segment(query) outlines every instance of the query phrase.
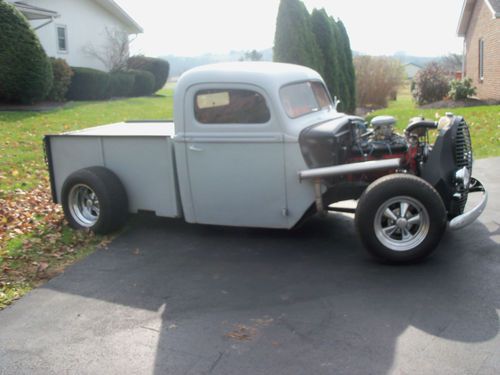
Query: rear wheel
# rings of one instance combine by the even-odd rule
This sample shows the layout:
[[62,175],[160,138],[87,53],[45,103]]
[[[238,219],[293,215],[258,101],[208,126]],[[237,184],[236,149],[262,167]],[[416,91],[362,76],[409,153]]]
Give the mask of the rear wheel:
[[100,203],[94,190],[85,184],[76,184],[70,189],[68,197],[68,208],[72,219],[81,227],[89,228],[93,226],[98,222],[100,214]]
[[356,212],[356,225],[362,241],[369,252],[379,259],[395,263],[405,263],[419,261],[431,254],[439,243],[446,228],[446,211],[440,195],[432,186],[422,179],[411,175],[396,174],[381,178],[368,187],[360,199]]
[[65,216],[70,226],[76,229],[88,229],[99,234],[108,234],[120,228],[125,222],[128,216],[128,201],[126,192],[120,180],[114,173],[107,169],[102,167],[90,167],[78,171],[69,176],[63,185],[62,194],[62,203]]

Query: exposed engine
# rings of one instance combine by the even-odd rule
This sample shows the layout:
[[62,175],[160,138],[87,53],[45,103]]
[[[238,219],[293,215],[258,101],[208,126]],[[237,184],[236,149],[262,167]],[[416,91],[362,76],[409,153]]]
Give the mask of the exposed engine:
[[399,135],[394,132],[394,126],[396,122],[394,118],[390,116],[381,116],[373,119],[371,123],[371,127],[370,131],[365,125],[358,124],[358,129],[353,137],[352,158],[353,161],[371,160],[391,155],[392,158],[394,154],[401,155],[408,151],[408,144],[405,137]]
[[[311,169],[359,162],[397,158],[402,161],[399,170],[390,170],[338,175],[324,180],[332,189],[330,201],[357,198],[366,186],[383,175],[397,172],[414,174],[424,179],[437,189],[443,199],[451,217],[461,214],[464,209],[471,181],[470,176],[472,172],[472,149],[468,127],[463,118],[448,114],[438,122],[430,121],[420,118],[412,118],[403,136],[395,133],[396,120],[390,116],[375,117],[368,125],[361,117],[345,116],[323,123],[311,126],[303,130],[299,140],[305,161]],[[338,193],[340,185],[346,192]],[[437,130],[437,137],[430,132]],[[431,143],[431,136],[435,137],[435,142]]]

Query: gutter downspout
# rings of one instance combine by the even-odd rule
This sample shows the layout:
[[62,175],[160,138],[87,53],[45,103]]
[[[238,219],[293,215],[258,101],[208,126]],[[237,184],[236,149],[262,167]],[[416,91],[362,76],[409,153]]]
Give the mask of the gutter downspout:
[[465,79],[466,75],[466,66],[467,52],[466,39],[465,36],[463,41],[462,58],[462,79]]

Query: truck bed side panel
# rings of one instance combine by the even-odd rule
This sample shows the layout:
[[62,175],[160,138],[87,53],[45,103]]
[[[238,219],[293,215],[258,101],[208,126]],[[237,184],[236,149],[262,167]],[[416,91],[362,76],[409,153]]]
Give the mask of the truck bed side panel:
[[179,217],[181,212],[177,195],[174,165],[175,163],[172,143],[170,137],[131,137],[62,135],[50,137],[50,146],[53,169],[56,198],[60,203],[62,187],[68,176],[79,169],[94,166],[103,166],[114,172],[123,183],[128,195],[130,212],[135,213],[142,210],[155,212],[158,216],[169,217]]

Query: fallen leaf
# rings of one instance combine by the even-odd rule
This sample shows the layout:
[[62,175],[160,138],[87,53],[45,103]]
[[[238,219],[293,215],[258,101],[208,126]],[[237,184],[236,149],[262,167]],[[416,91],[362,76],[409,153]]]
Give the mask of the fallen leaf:
[[45,262],[40,262],[37,269],[37,273],[40,273],[45,271],[49,266],[49,264]]
[[257,331],[254,327],[250,327],[240,324],[234,326],[234,330],[224,335],[226,337],[233,340],[242,341],[249,341],[253,339],[257,333]]
[[133,255],[140,255],[140,251],[137,247],[133,252]]

